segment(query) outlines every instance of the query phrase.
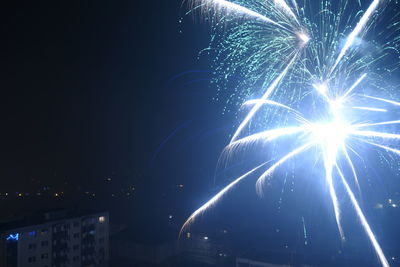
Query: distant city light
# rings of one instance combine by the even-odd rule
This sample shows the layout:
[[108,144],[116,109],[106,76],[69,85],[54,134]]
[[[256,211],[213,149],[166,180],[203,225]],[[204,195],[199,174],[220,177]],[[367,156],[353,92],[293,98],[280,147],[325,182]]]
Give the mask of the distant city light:
[[105,216],[100,216],[99,218],[99,222],[102,223],[106,222],[105,221]]
[[168,216],[170,220],[171,219],[173,218],[173,215],[170,215]]
[[206,235],[204,238],[204,240],[208,240],[209,239]]

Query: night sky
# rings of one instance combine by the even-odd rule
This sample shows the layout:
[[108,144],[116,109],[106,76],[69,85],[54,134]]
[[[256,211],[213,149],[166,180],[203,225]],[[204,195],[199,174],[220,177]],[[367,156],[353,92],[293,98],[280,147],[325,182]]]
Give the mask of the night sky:
[[[46,1],[38,3],[23,3],[2,9],[2,72],[1,85],[3,93],[1,99],[1,176],[6,178],[1,180],[2,186],[22,186],[32,178],[55,182],[65,179],[95,183],[97,178],[117,173],[126,174],[143,174],[158,170],[171,155],[178,156],[176,138],[184,147],[183,140],[217,126],[222,108],[211,100],[214,93],[208,86],[207,63],[197,60],[197,53],[208,41],[206,31],[198,27],[185,28],[178,23],[182,10],[180,1],[142,1],[138,3],[123,1],[112,3],[105,1],[71,1],[67,3],[57,3]],[[182,151],[195,158],[210,147],[197,152],[192,148],[182,147]],[[166,138],[180,126],[184,136]],[[191,75],[184,72],[201,71]],[[205,162],[206,168],[214,168]]]
[[[136,200],[125,201],[124,212],[135,212],[134,218],[143,217],[141,221],[165,219],[171,214],[177,217],[176,226],[180,225],[185,218],[237,174],[235,167],[226,171],[215,168],[222,148],[227,144],[237,122],[233,113],[223,114],[224,101],[215,101],[216,89],[209,83],[212,76],[209,57],[197,55],[209,42],[209,27],[187,17],[183,22],[179,22],[186,9],[179,0],[133,1],[38,1],[15,2],[1,8],[1,74],[0,85],[2,93],[0,99],[0,192],[33,192],[47,185],[62,190],[65,186],[98,192],[106,191],[109,186],[105,181],[109,176],[115,181],[135,186]],[[277,201],[284,185],[280,182],[272,185],[271,196],[260,200],[254,194],[254,180],[233,191],[230,199],[205,217],[202,224],[221,229],[227,225],[239,233],[234,238],[252,247],[263,239],[276,240],[271,246],[282,247],[286,244],[298,244],[302,227],[299,219],[303,216],[310,222],[310,235],[316,237],[311,246],[318,247],[331,237],[330,246],[337,248],[339,242],[325,186],[322,182],[315,184],[303,176],[295,195],[286,196],[286,202],[280,208],[289,212],[279,212]],[[399,234],[391,218],[399,218],[397,213],[377,211],[370,207],[371,214],[385,213],[386,217],[373,220],[381,225],[377,231],[387,236],[393,234],[389,243],[394,254],[398,255],[396,239]],[[349,216],[348,224],[354,237],[363,236],[352,223]],[[389,185],[378,184],[385,197],[389,196]],[[365,244],[365,239],[361,237],[354,243]],[[255,229],[264,229],[261,234]]]
[[[2,90],[0,120],[2,124],[0,135],[1,158],[0,163],[0,192],[16,196],[20,193],[33,195],[46,189],[52,194],[65,192],[65,198],[56,202],[58,209],[80,204],[82,193],[97,194],[90,207],[114,210],[122,216],[128,212],[145,226],[150,221],[156,223],[172,214],[178,218],[172,236],[177,237],[176,229],[188,214],[215,191],[214,176],[219,155],[229,138],[234,114],[222,115],[224,103],[214,101],[215,89],[210,86],[211,70],[208,58],[199,58],[197,53],[209,43],[209,30],[188,18],[181,24],[180,20],[185,11],[180,1],[161,1],[70,1],[65,3],[50,1],[13,3],[2,8],[1,77],[0,81]],[[33,209],[30,197],[26,202],[5,204],[11,213],[45,208],[39,200]],[[126,195],[128,188],[135,188],[134,196],[122,203],[109,204],[111,195]],[[184,184],[184,191],[178,186]]]

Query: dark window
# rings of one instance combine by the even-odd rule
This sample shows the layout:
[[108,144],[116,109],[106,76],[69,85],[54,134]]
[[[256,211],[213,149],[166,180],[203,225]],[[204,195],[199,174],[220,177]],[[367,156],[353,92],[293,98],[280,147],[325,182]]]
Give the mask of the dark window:
[[79,233],[74,233],[73,236],[73,238],[79,238]]
[[36,249],[36,244],[29,244],[28,247],[30,249]]
[[29,257],[28,260],[29,264],[30,263],[36,262],[36,258],[34,255],[33,257]]
[[48,241],[46,240],[47,241],[43,241],[41,242],[41,246],[46,247],[44,246],[48,246]]
[[41,255],[41,259],[47,259],[48,257],[48,253],[45,253]]
[[74,222],[73,225],[73,227],[79,227],[80,223],[79,225],[79,222]]
[[78,250],[79,249],[79,245],[74,245],[73,248],[73,250]]

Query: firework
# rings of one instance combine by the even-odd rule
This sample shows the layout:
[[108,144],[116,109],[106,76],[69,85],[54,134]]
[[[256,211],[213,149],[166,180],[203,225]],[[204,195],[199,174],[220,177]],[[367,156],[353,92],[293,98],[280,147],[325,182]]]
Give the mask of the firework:
[[[213,40],[223,40],[216,47],[215,67],[219,75],[215,80],[217,85],[226,84],[237,75],[245,77],[232,91],[232,98],[250,109],[237,128],[223,154],[228,157],[243,147],[260,142],[272,145],[286,135],[295,148],[279,158],[273,157],[232,182],[190,216],[183,226],[181,231],[185,230],[198,216],[218,202],[228,191],[257,170],[264,169],[256,184],[257,192],[262,195],[264,186],[278,168],[307,151],[314,151],[316,166],[323,168],[340,236],[344,240],[345,234],[341,224],[341,209],[335,186],[340,181],[383,267],[390,266],[372,230],[344,173],[345,168],[350,169],[356,189],[360,190],[357,167],[352,158],[360,156],[360,144],[365,149],[377,148],[385,153],[400,154],[396,146],[400,137],[390,126],[400,125],[400,121],[390,119],[389,110],[400,106],[396,100],[381,97],[382,93],[390,91],[382,77],[397,69],[397,63],[383,66],[387,57],[398,51],[398,30],[394,23],[386,27],[388,33],[368,34],[377,22],[389,1],[372,0],[367,3],[358,2],[360,12],[349,14],[349,3],[344,0],[335,1],[335,5],[328,1],[240,0],[230,2],[226,1],[197,0],[192,2],[192,11],[200,9],[213,26]],[[367,81],[369,90],[380,95],[366,93]],[[368,52],[363,48],[363,44],[371,46]],[[262,93],[255,90],[258,86],[262,88]],[[376,39],[385,40],[381,44]],[[369,42],[363,40],[368,36]]]

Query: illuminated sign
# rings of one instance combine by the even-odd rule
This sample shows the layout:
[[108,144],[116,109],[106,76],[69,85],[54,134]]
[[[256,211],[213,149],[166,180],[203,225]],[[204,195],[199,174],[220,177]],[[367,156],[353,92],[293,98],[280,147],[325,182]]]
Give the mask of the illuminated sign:
[[11,234],[5,239],[8,241],[18,241],[19,239],[19,233],[15,233],[17,234]]

